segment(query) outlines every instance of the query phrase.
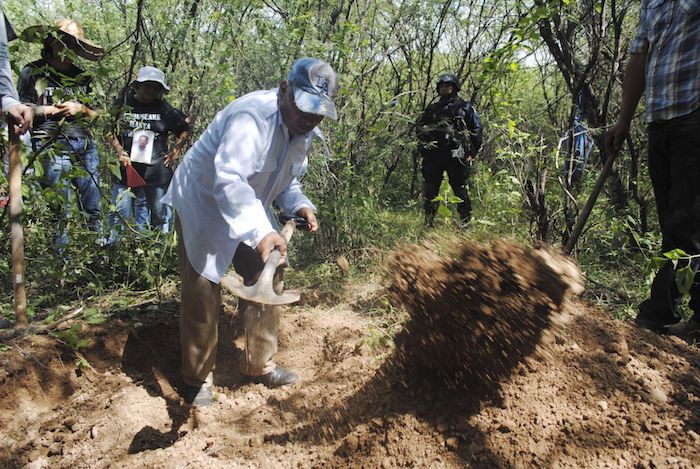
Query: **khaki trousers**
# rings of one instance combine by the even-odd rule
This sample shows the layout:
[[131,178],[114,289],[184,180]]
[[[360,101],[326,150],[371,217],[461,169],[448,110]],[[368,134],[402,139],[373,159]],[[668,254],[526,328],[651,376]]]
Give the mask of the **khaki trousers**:
[[[213,374],[216,362],[218,339],[218,324],[221,307],[221,298],[220,285],[212,282],[198,274],[190,264],[184,244],[180,222],[176,217],[175,225],[178,237],[178,254],[181,279],[181,299],[180,332],[182,352],[182,372],[184,382],[188,385],[210,387],[213,383]],[[282,307],[261,304],[239,299],[239,311],[242,316],[245,338],[245,359],[241,364],[241,374],[256,376],[271,372],[276,366],[272,359],[277,350],[277,338]],[[246,285],[251,285],[256,281],[264,266],[257,251],[241,243],[234,256],[233,263],[236,272],[242,276]],[[283,268],[276,269],[273,288],[279,295],[283,290]]]

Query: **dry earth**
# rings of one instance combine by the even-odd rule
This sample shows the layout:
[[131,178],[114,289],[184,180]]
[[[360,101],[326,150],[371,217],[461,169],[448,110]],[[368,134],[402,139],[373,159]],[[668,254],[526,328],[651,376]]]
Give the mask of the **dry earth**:
[[[661,337],[616,319],[586,303],[566,300],[554,277],[528,252],[520,252],[514,264],[504,244],[490,251],[470,244],[457,257],[431,258],[415,247],[405,252],[407,273],[393,278],[389,290],[377,287],[348,290],[347,300],[334,305],[308,304],[290,308],[283,318],[278,363],[296,369],[302,380],[289,389],[269,390],[260,385],[242,385],[236,370],[242,352],[236,341],[241,332],[234,306],[227,304],[221,318],[216,383],[217,400],[209,410],[192,409],[178,398],[179,349],[176,300],[164,305],[159,312],[145,306],[113,312],[109,323],[85,328],[92,344],[80,352],[92,368],[76,368],[76,353],[44,335],[15,340],[0,356],[0,467],[63,468],[279,468],[359,467],[369,468],[558,467],[650,467],[700,468],[700,349],[675,338]],[[378,332],[369,310],[389,297],[404,303],[410,316],[392,348],[380,349],[369,345]],[[562,321],[557,309],[568,304],[568,321]],[[448,337],[459,337],[461,349]],[[472,278],[475,271],[488,274]]]

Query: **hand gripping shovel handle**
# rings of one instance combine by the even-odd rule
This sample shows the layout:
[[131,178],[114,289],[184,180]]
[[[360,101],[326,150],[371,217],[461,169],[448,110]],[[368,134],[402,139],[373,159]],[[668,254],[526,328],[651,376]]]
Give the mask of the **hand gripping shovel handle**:
[[[273,278],[282,255],[278,249],[273,250],[265,264],[264,268],[255,284],[251,286],[244,286],[240,280],[227,276],[224,277],[220,280],[222,285],[233,292],[241,298],[261,304],[278,305],[293,303],[300,299],[300,294],[291,292],[284,292],[280,294],[275,293],[273,289]],[[280,234],[288,243],[295,228],[295,222],[292,220],[285,224]]]
[[[266,275],[270,277],[270,282],[272,282],[272,278],[281,258],[281,253],[278,249],[274,249],[270,254],[261,274],[259,279],[261,279]],[[295,220],[288,220],[283,227],[279,234],[284,238],[288,244],[296,226]]]

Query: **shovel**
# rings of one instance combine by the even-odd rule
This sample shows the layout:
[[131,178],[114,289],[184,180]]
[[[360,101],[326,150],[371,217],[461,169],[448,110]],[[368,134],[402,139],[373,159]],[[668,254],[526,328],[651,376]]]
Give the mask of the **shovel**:
[[568,255],[570,254],[575,246],[578,239],[598,197],[603,188],[605,181],[611,170],[617,153],[613,153],[608,156],[591,193],[580,215],[564,248],[564,253]]
[[[254,285],[246,286],[240,277],[229,275],[222,277],[220,281],[222,286],[235,294],[240,298],[257,303],[271,305],[279,305],[290,304],[299,301],[300,297],[299,293],[287,291],[277,294],[273,289],[273,278],[281,257],[281,252],[275,248],[270,255],[258,279]],[[280,234],[288,243],[295,228],[295,221],[290,219],[280,231]]]

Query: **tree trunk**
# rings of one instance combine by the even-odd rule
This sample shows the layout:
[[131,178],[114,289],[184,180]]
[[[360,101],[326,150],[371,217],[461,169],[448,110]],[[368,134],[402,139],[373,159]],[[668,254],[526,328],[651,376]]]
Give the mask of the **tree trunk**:
[[28,325],[25,282],[24,237],[23,239],[22,216],[23,206],[21,184],[21,163],[19,138],[14,131],[14,122],[8,119],[9,149],[9,184],[10,204],[9,208],[11,241],[12,275],[16,320],[16,328],[23,328]]

